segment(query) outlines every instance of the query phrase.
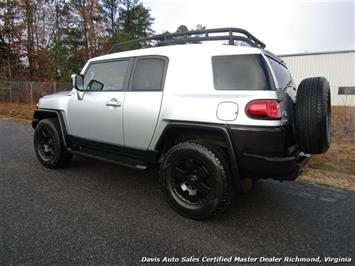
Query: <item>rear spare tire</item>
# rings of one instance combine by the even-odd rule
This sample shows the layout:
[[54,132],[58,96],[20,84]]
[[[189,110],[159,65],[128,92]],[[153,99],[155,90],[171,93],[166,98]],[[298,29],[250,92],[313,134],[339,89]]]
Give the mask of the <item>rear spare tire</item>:
[[299,145],[301,150],[307,153],[314,154],[320,154],[325,152],[328,150],[330,143],[331,119],[331,109],[330,90],[329,83],[325,77],[311,77],[303,80],[298,87],[295,111],[295,125],[297,142]]

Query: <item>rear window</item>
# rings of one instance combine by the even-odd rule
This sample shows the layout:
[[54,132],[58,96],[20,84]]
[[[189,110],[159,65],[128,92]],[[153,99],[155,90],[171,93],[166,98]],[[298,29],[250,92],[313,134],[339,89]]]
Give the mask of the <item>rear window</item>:
[[213,72],[214,80],[214,86],[216,90],[271,90],[269,79],[268,71],[263,57],[260,55],[251,54],[253,55],[239,55],[217,56],[212,57]]
[[287,87],[291,84],[292,84],[292,78],[289,71],[288,70],[285,66],[279,63],[271,58],[268,58],[269,61],[274,72],[279,85],[280,89],[283,89]]
[[164,61],[159,59],[138,59],[136,67],[132,87],[132,91],[157,91],[161,90],[163,74],[164,70]]

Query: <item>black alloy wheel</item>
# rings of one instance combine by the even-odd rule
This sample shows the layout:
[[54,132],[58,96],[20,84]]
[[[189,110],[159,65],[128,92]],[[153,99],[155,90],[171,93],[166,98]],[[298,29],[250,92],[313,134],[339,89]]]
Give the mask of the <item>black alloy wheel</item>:
[[54,138],[52,134],[47,127],[41,127],[39,130],[39,136],[38,151],[39,155],[43,161],[49,161],[53,158],[55,149],[55,145]]
[[34,136],[34,146],[36,154],[38,159],[42,165],[48,168],[56,168],[63,167],[69,163],[72,157],[72,155],[66,151],[63,140],[61,134],[60,127],[56,119],[51,118],[49,119],[43,119],[39,121],[35,129]]
[[224,156],[220,153],[219,149],[211,144],[204,144],[199,142],[189,141],[178,143],[174,146],[166,153],[160,166],[160,176],[162,187],[169,203],[173,209],[183,216],[194,219],[204,219],[221,212],[225,211],[231,202],[233,194],[233,188],[229,172],[228,165]]
[[168,181],[171,188],[178,199],[188,204],[197,206],[203,204],[206,199],[207,199],[209,194],[213,192],[212,190],[215,186],[215,181],[212,175],[212,170],[208,168],[208,166],[196,158],[187,158],[175,161],[172,168],[171,177]]

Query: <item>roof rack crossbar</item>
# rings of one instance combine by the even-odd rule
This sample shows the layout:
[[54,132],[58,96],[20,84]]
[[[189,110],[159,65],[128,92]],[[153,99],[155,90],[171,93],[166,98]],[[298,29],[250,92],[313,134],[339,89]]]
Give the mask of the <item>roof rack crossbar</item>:
[[[156,41],[158,46],[197,42],[204,41],[208,41],[227,40],[229,45],[235,45],[235,41],[240,41],[244,42],[253,47],[256,47],[264,49],[266,45],[246,30],[238,28],[218,28],[212,29],[197,30],[185,32],[179,32],[168,34],[162,34],[139,39],[122,42],[114,44],[107,53],[112,53],[116,49],[123,46],[135,44],[144,43],[151,41]],[[227,33],[227,35],[219,35],[211,36],[211,34],[216,34],[219,33]]]

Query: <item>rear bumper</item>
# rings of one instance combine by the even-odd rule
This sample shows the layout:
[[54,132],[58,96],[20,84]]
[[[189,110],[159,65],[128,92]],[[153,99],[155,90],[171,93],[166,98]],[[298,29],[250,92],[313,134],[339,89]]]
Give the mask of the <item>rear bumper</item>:
[[294,155],[286,157],[272,157],[259,155],[255,154],[243,153],[240,159],[239,163],[241,167],[241,171],[243,176],[255,178],[271,178],[279,180],[294,180],[301,174],[303,170],[307,165],[310,160],[311,156],[304,154],[301,152],[296,152]]
[[249,127],[233,126],[231,129],[231,136],[235,152],[237,156],[238,165],[241,176],[255,178],[271,178],[279,180],[294,180],[299,176],[307,165],[311,157],[311,156],[299,151],[297,146],[294,141],[293,132],[291,127]]

